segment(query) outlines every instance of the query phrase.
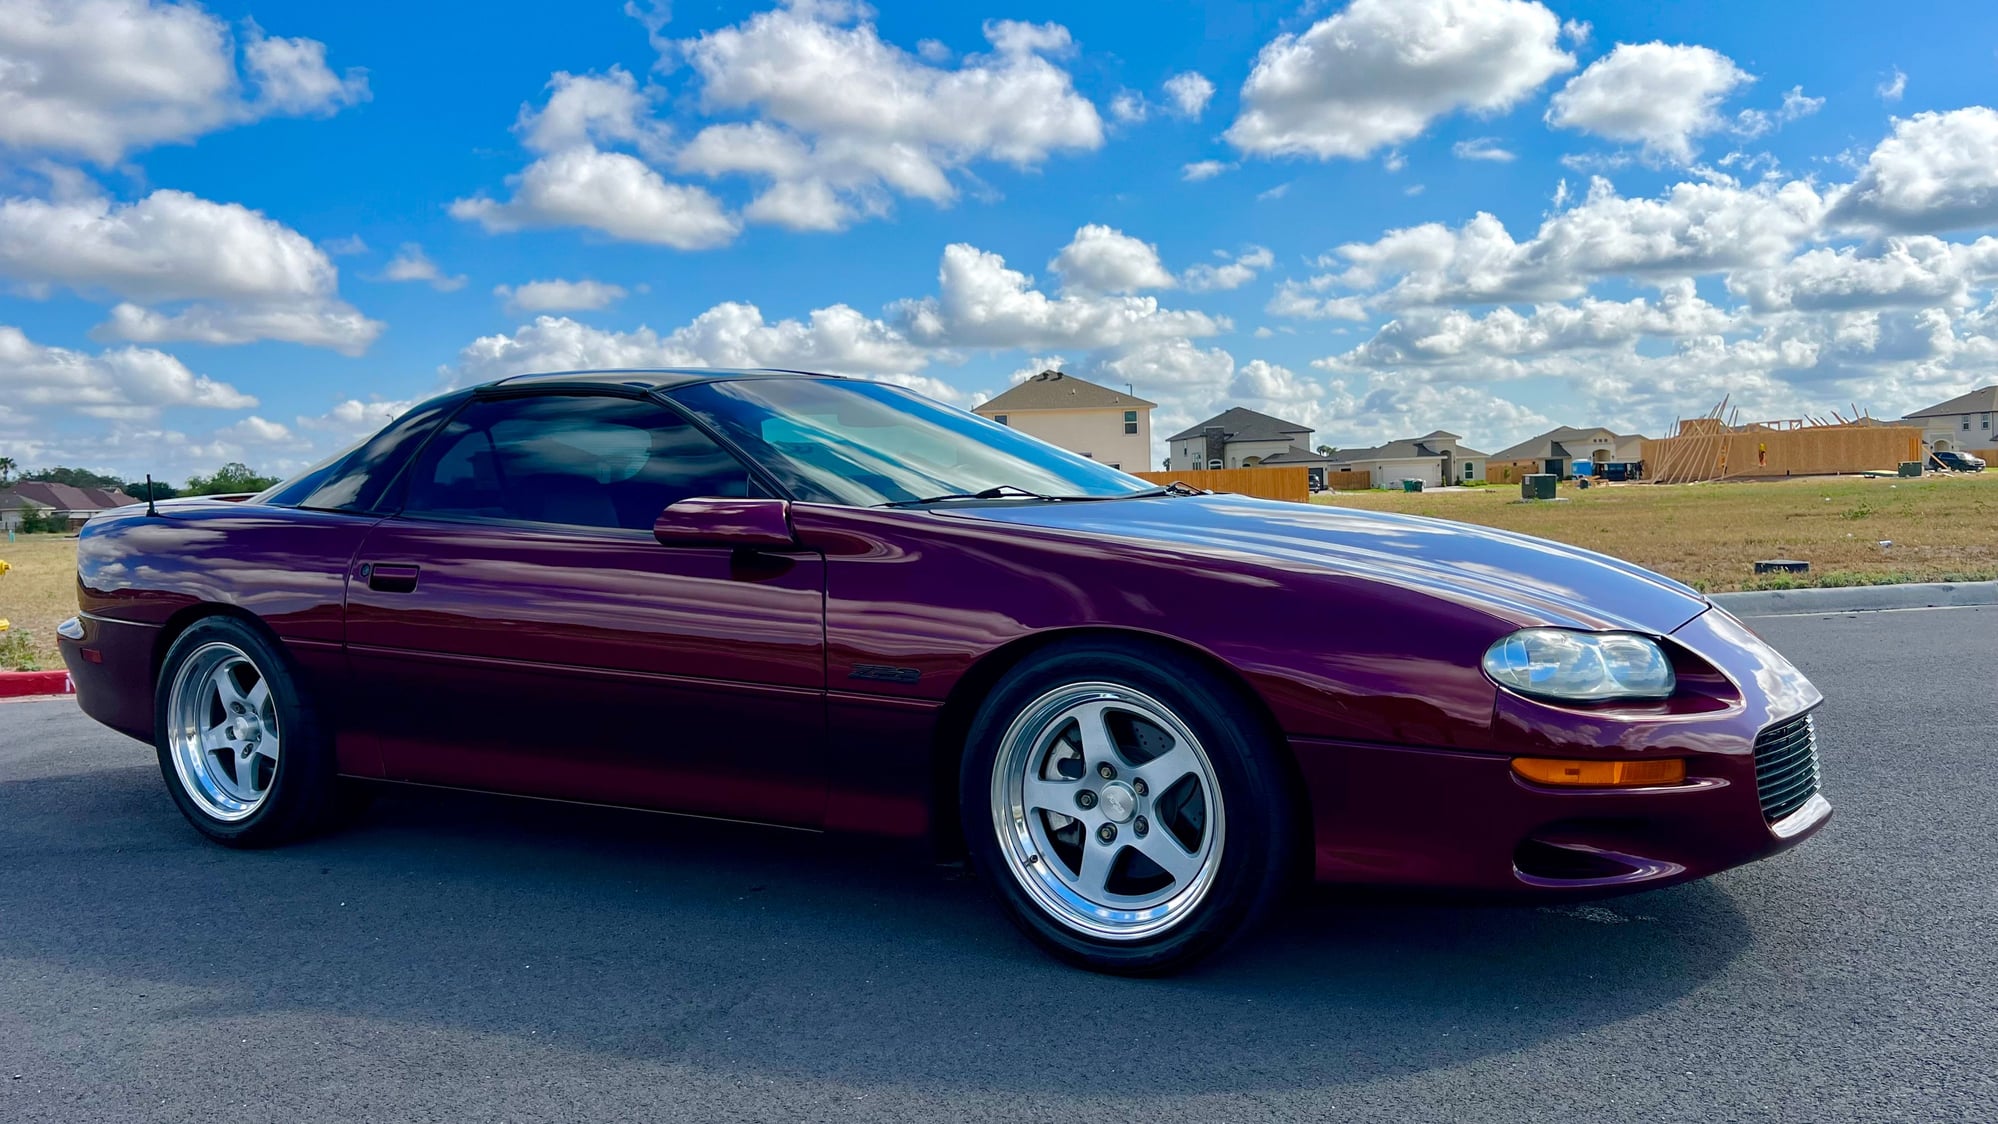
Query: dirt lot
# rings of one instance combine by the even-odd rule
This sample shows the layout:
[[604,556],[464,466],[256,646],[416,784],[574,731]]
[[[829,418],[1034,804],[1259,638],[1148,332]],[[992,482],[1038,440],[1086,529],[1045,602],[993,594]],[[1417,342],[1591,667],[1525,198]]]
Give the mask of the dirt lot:
[[[1555,502],[1521,503],[1517,486],[1420,493],[1359,492],[1319,495],[1316,502],[1440,517],[1527,533],[1622,557],[1710,592],[1815,585],[1849,585],[1998,578],[1998,471],[1979,475],[1905,480],[1847,477],[1688,485],[1622,484],[1580,488],[1564,483]],[[1756,578],[1751,563],[1772,558],[1801,559],[1813,564],[1810,575]]]

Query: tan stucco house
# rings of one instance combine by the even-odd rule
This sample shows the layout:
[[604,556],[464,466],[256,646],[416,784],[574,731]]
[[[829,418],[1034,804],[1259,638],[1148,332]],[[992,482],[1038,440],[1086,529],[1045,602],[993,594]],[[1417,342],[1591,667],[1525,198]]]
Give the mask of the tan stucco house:
[[1234,407],[1168,438],[1168,471],[1255,467],[1274,457],[1287,458],[1280,463],[1307,463],[1314,455],[1311,450],[1312,428],[1242,407]]
[[1607,427],[1559,427],[1491,455],[1488,460],[1505,464],[1529,461],[1538,462],[1528,471],[1552,474],[1565,479],[1575,475],[1574,465],[1579,462],[1595,465],[1619,464],[1636,465],[1642,462],[1642,445],[1646,438],[1640,434],[1619,434]]
[[1149,468],[1151,437],[1150,417],[1157,404],[1059,371],[1043,371],[974,408],[972,412],[1068,450],[1127,471],[1143,471]]
[[1393,441],[1374,448],[1336,450],[1330,457],[1332,469],[1343,471],[1362,471],[1370,473],[1372,487],[1391,487],[1404,480],[1417,479],[1430,488],[1482,479],[1488,454],[1462,445],[1460,435],[1438,430],[1423,436]]

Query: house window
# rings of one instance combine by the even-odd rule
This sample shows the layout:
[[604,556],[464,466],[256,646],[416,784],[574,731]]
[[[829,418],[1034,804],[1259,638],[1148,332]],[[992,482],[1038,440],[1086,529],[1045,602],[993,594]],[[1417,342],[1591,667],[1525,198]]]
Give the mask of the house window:
[[1009,425],[1008,415],[1002,414],[994,415],[993,419],[997,424],[1004,425]]
[[1466,461],[1462,463],[1463,475],[1463,479],[1468,480],[1473,479],[1475,474],[1475,463],[1470,461]]
[[1968,431],[1970,428],[1970,422],[1967,416],[1962,420],[1961,427],[1962,431]]
[[1210,459],[1207,467],[1211,470],[1219,470],[1223,468],[1223,462],[1218,459]]
[[1124,411],[1124,433],[1128,435],[1134,435],[1138,433],[1138,419],[1136,410]]
[[1981,428],[1985,430],[1989,430],[1991,426],[1991,416],[1987,413],[1982,419]]

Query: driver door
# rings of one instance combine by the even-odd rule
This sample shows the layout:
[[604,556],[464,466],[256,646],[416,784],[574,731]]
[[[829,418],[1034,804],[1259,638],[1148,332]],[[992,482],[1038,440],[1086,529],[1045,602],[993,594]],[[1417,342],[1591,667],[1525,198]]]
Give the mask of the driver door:
[[542,394],[471,400],[412,465],[401,510],[372,529],[357,554],[346,607],[346,635],[362,725],[379,740],[389,778],[807,826],[818,825],[824,804],[824,560],[815,551],[660,545],[649,530],[662,508],[688,496],[761,494],[747,468],[682,417],[653,401],[605,395]]

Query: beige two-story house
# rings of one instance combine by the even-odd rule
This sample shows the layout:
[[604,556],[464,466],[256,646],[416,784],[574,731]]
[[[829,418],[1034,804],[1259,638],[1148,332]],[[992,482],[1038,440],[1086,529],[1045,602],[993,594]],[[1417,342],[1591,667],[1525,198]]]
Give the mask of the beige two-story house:
[[1998,439],[1994,439],[1994,416],[1998,416],[1998,385],[1987,386],[1906,416],[1906,421],[1922,428],[1930,452],[1964,451],[1998,448]]
[[1153,402],[1058,371],[1043,371],[972,409],[975,414],[1128,472],[1146,471],[1149,467]]

